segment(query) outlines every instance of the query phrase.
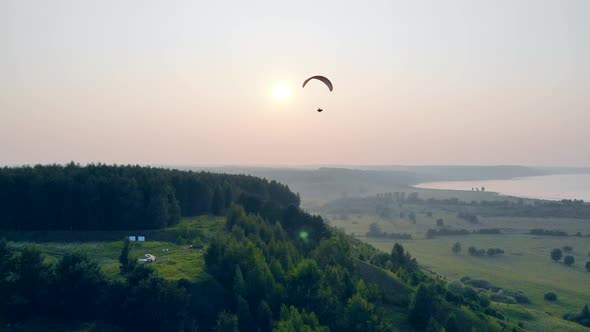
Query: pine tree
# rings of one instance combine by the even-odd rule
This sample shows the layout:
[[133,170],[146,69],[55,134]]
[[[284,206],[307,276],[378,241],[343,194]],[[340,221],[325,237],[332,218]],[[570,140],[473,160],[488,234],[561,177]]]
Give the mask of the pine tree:
[[430,318],[435,317],[438,311],[439,301],[437,295],[432,287],[423,283],[418,288],[410,305],[409,319],[412,326],[419,328],[425,328],[427,325]]
[[256,313],[258,325],[261,331],[262,332],[270,332],[272,329],[272,312],[268,304],[264,301],[265,300],[261,301],[257,309],[257,313]]
[[12,255],[8,247],[7,242],[5,239],[1,239],[0,242],[0,282],[4,281],[4,279],[8,274]]
[[246,297],[246,286],[242,271],[239,265],[236,265],[233,281],[233,290],[234,292],[237,296]]
[[456,332],[460,331],[460,330],[456,315],[455,314],[451,314],[448,319],[446,323],[446,331],[451,332]]
[[126,274],[130,272],[133,268],[135,266],[135,262],[130,258],[131,244],[131,240],[130,242],[129,238],[125,238],[123,247],[121,253],[119,257],[120,266],[120,270],[121,274]]
[[219,313],[215,328],[214,329],[215,332],[239,332],[238,325],[238,319],[236,315],[232,315],[224,311]]
[[431,317],[425,330],[425,332],[442,332],[446,330],[435,320],[435,319]]
[[225,209],[225,205],[224,196],[219,188],[215,188],[212,200],[212,207],[211,207],[213,214],[217,215],[221,215]]
[[237,307],[238,323],[241,331],[247,331],[252,328],[254,321],[251,314],[249,305],[247,301],[243,297],[238,295],[237,298]]
[[391,260],[393,267],[394,271],[401,267],[405,266],[406,261],[406,257],[404,253],[404,249],[402,245],[398,243],[395,243],[392,249],[391,256]]

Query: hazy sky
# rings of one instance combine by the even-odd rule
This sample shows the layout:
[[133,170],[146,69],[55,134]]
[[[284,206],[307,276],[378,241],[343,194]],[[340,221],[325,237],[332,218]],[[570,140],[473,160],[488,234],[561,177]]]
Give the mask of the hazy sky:
[[[166,1],[0,0],[0,164],[77,161],[82,162],[177,164],[511,164],[590,166],[590,1],[492,0],[434,1]],[[331,78],[336,89],[331,93],[317,81],[301,90],[300,84],[307,76],[321,73]],[[274,99],[270,90],[279,81],[289,83],[294,92],[287,102]]]

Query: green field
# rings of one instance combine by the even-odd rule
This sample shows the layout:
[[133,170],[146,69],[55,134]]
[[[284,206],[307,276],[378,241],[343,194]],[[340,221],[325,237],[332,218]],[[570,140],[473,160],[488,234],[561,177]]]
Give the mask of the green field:
[[[557,323],[553,317],[561,317],[568,312],[578,312],[584,304],[590,303],[590,273],[586,272],[583,265],[589,259],[590,243],[587,238],[575,238],[537,237],[526,235],[471,235],[460,237],[447,236],[431,240],[404,241],[403,244],[422,266],[443,276],[449,281],[457,280],[465,276],[478,279],[485,279],[500,287],[523,292],[530,298],[532,304],[524,306],[533,314],[533,324],[543,323],[548,328]],[[570,244],[574,249],[572,254],[576,259],[576,263],[570,267],[551,261],[549,255],[550,249]],[[473,245],[479,248],[499,247],[506,251],[505,255],[497,257],[472,257],[466,253],[466,248]],[[384,251],[390,251],[395,241],[385,241],[370,239],[364,239],[369,243]],[[456,256],[450,249],[454,242],[461,242],[464,251]],[[551,291],[558,295],[558,301],[552,303],[543,299],[544,294]],[[572,328],[579,331],[582,327],[574,324]],[[565,321],[565,325],[571,325]]]
[[[459,218],[456,211],[420,205],[405,204],[395,208],[395,212],[388,218],[379,217],[367,208],[368,214],[358,213],[322,213],[321,208],[317,211],[326,217],[332,225],[345,231],[385,252],[390,252],[394,242],[400,242],[416,258],[422,267],[442,276],[449,282],[468,276],[474,279],[484,279],[499,287],[513,291],[522,291],[532,302],[526,305],[494,303],[509,319],[523,321],[528,328],[537,331],[583,331],[590,330],[582,326],[562,319],[564,313],[579,312],[585,304],[590,304],[590,274],[584,267],[585,262],[590,260],[590,241],[589,237],[561,236],[535,236],[528,234],[533,228],[556,229],[572,234],[579,232],[586,234],[590,233],[590,220],[562,218],[484,217],[478,216],[479,222],[475,224]],[[438,236],[433,239],[425,239],[427,229],[437,229],[436,219],[442,219],[446,227],[472,231],[484,228],[499,228],[503,234],[491,235]],[[384,232],[412,234],[413,240],[367,238],[365,234],[372,223],[377,223]],[[554,248],[561,248],[567,245],[573,247],[574,265],[569,267],[550,260],[550,251]],[[469,246],[480,248],[502,248],[506,254],[496,257],[473,257],[466,252]],[[452,192],[430,190],[430,196],[420,193],[420,197],[450,198]],[[457,256],[450,251],[454,242],[461,242],[463,249]],[[554,302],[543,300],[546,292],[557,293],[558,300]],[[475,192],[470,198],[477,196],[499,196],[487,193]],[[407,216],[412,212],[416,215],[416,223],[411,222]],[[472,192],[462,192],[464,200]],[[402,219],[398,212],[402,212],[406,215]]]
[[[157,237],[175,239],[168,241],[150,241],[150,236],[146,237],[147,241],[143,243],[136,242],[132,244],[131,256],[136,259],[143,258],[145,254],[152,254],[158,259],[153,263],[148,263],[161,275],[168,280],[178,280],[184,278],[190,280],[198,279],[204,270],[204,250],[202,246],[210,236],[223,226],[223,218],[202,216],[194,218],[185,219],[175,226],[157,232],[151,231],[140,232],[142,231],[126,232],[132,234],[156,234]],[[47,263],[53,263],[66,253],[79,251],[87,255],[99,264],[104,272],[109,276],[115,278],[119,275],[119,264],[118,260],[123,244],[123,240],[113,241],[93,241],[71,242],[73,236],[80,236],[82,232],[76,232],[68,235],[67,232],[43,232],[45,242],[19,241],[9,241],[10,247],[17,251],[27,246],[36,248],[45,255]],[[14,237],[25,239],[38,236],[32,232],[21,232],[17,234],[9,234]],[[108,237],[117,236],[122,232],[109,232],[112,234],[102,234],[101,237]],[[58,241],[66,238],[68,241]]]
[[[148,242],[142,243],[134,243],[132,247],[131,255],[136,258],[142,258],[146,254],[151,254],[157,257],[156,261],[148,264],[166,279],[175,280],[183,278],[191,280],[200,275],[204,268],[203,251],[197,249],[189,248],[189,245],[179,245],[169,242]],[[44,243],[16,242],[10,242],[10,245],[17,250],[25,246],[35,247],[46,256],[46,262],[54,262],[62,256],[67,253],[78,251],[85,253],[93,260],[97,262],[108,276],[115,277],[119,274],[119,265],[118,258],[123,246],[123,241],[117,241],[115,242],[96,242],[74,243],[56,243],[52,242]],[[163,251],[163,249],[168,249],[168,251]]]
[[[563,218],[534,218],[512,217],[479,217],[479,221],[476,225],[457,217],[457,212],[439,210],[433,210],[422,207],[407,205],[402,208],[406,216],[402,218],[396,215],[391,218],[384,219],[379,217],[356,214],[352,214],[344,217],[339,215],[323,214],[332,226],[344,229],[348,234],[363,235],[369,230],[369,225],[376,222],[385,232],[406,233],[412,234],[415,239],[422,238],[428,229],[435,229],[437,219],[443,219],[444,225],[452,228],[472,231],[484,228],[500,228],[505,234],[528,234],[531,229],[540,228],[551,230],[557,229],[572,234],[579,232],[586,234],[590,233],[590,220]],[[412,223],[406,215],[411,212],[415,212],[416,216],[416,224]],[[431,217],[427,216],[426,211],[433,213]]]

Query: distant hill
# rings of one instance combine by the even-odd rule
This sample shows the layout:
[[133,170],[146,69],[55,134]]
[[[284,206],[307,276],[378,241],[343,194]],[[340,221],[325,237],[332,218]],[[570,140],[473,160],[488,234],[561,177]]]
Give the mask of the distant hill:
[[590,174],[590,167],[539,167],[538,169],[544,172],[546,172],[552,174]]
[[[324,167],[313,169],[250,167],[231,167],[203,168],[207,170],[235,174],[247,174],[272,180],[287,184],[289,188],[301,195],[304,205],[309,208],[313,205],[320,204],[339,198],[373,195],[379,193],[416,190],[410,186],[423,182],[440,181],[508,179],[517,177],[547,175],[549,171],[523,166],[358,166],[358,169],[348,168]],[[200,169],[187,167],[187,169]]]
[[391,166],[368,168],[371,169],[386,171],[404,171],[413,173],[418,175],[422,178],[428,178],[428,181],[458,181],[481,180],[494,180],[509,179],[518,177],[548,175],[552,173],[548,170],[544,170],[539,168],[535,168],[523,166],[511,165],[483,166],[437,165],[427,166]]
[[247,174],[277,181],[288,185],[290,189],[300,194],[304,203],[316,202],[323,202],[347,196],[361,196],[392,191],[392,188],[404,188],[416,183],[429,181],[431,178],[407,171],[390,171],[364,170],[340,168],[300,169],[278,168],[250,168],[224,167],[220,168],[208,169],[214,171],[237,174]]

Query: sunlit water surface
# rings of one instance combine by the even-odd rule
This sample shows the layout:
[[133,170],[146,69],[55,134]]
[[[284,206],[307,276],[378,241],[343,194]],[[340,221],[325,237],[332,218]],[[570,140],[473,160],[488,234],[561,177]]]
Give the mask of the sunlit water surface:
[[461,181],[430,182],[418,184],[414,187],[436,189],[459,190],[472,190],[472,188],[478,188],[485,187],[486,191],[495,192],[505,195],[553,200],[570,199],[580,199],[586,201],[590,201],[590,174],[569,174],[567,175],[555,175],[528,177],[517,178],[508,180]]

